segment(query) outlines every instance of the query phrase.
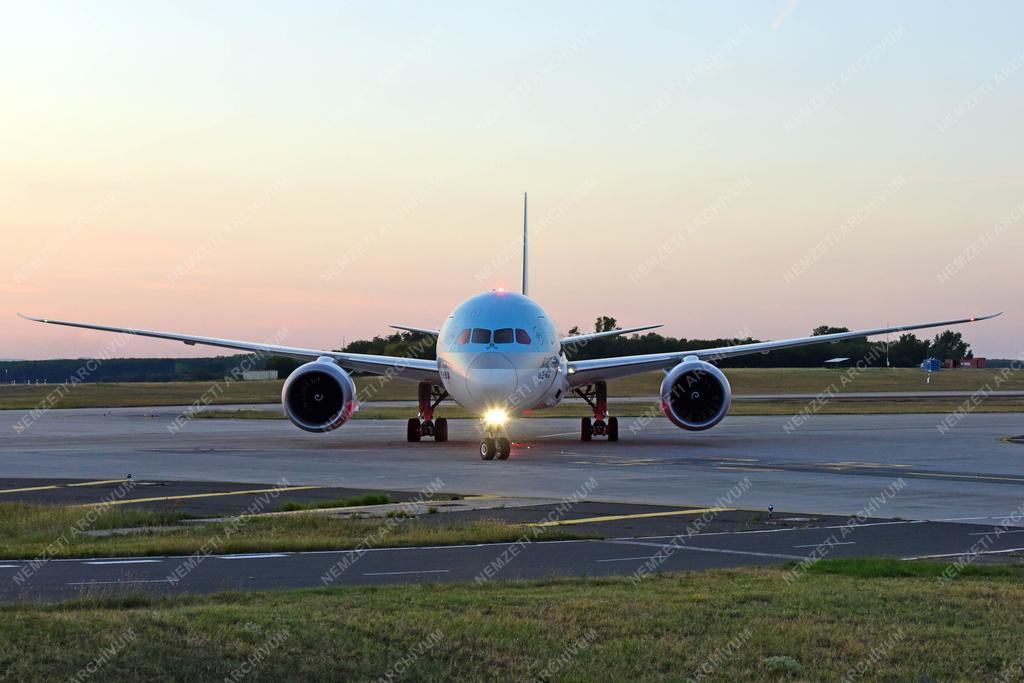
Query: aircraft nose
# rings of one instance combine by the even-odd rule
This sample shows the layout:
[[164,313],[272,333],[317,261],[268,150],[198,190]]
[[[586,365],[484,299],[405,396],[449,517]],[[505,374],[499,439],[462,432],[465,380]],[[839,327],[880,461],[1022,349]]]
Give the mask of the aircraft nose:
[[475,400],[488,405],[507,405],[517,387],[517,373],[513,364],[504,354],[493,352],[485,352],[477,356],[468,368],[467,381],[469,392]]

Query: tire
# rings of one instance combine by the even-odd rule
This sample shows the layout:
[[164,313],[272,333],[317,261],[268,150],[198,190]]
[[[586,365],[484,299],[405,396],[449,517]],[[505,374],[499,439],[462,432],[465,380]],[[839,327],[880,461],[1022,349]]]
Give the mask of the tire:
[[435,429],[434,438],[435,442],[446,442],[448,439],[448,424],[446,418],[438,418],[435,422]]
[[591,424],[591,418],[585,417],[581,419],[581,441],[591,441],[593,432]]
[[509,458],[511,451],[511,443],[509,439],[504,437],[501,437],[496,440],[497,450],[497,459],[502,460],[506,460]]
[[480,444],[480,455],[483,460],[493,460],[496,454],[497,449],[496,444],[494,439],[489,437],[482,440]]
[[410,418],[407,423],[407,441],[412,442],[419,442],[421,438],[421,428],[419,418]]
[[607,437],[609,442],[618,441],[619,435],[618,424],[617,417],[609,417],[607,421]]

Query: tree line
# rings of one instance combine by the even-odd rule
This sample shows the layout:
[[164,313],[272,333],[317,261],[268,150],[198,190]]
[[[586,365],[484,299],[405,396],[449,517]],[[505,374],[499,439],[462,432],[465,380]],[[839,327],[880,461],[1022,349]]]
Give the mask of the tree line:
[[[841,342],[774,351],[768,354],[756,354],[720,360],[719,364],[724,367],[821,367],[826,360],[839,357],[849,358],[851,363],[860,362],[869,366],[886,366],[886,341],[870,342],[862,338]],[[754,338],[725,338],[703,339],[665,336],[655,332],[600,338],[574,345],[567,349],[567,355],[573,360],[724,347],[761,341]],[[928,357],[959,360],[972,357],[970,346],[958,331],[946,330],[935,335],[933,339],[920,339],[910,332],[888,342],[889,365],[896,367],[915,367]],[[400,332],[350,343],[343,350],[348,352],[390,355],[434,359],[434,346],[428,336],[418,333]],[[599,332],[620,329],[616,318],[601,315],[594,321],[593,332]],[[814,336],[849,331],[847,327],[820,325],[811,332]],[[577,325],[568,331],[569,336],[585,334]]]

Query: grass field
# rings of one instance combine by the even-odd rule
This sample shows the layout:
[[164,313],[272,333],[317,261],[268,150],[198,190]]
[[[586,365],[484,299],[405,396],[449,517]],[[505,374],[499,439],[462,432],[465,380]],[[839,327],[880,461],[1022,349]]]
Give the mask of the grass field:
[[827,680],[930,681],[1019,680],[1024,657],[1018,637],[1024,627],[1024,573],[1018,568],[981,568],[946,584],[936,580],[942,565],[917,565],[911,576],[890,564],[869,560],[830,565],[827,560],[792,585],[784,580],[785,569],[722,570],[653,576],[636,587],[624,579],[576,579],[476,584],[403,585],[157,599],[129,595],[52,605],[0,606],[0,678],[45,680],[66,679],[103,657],[95,680],[240,680],[239,671],[256,680],[661,681],[822,681]]
[[[117,506],[90,513],[91,508],[33,505],[22,503],[0,503],[0,559],[70,557],[168,555],[189,554],[202,550],[213,553],[345,549],[354,548],[372,538],[377,547],[397,547],[514,541],[526,534],[538,541],[583,537],[553,528],[531,528],[491,521],[438,523],[424,524],[412,519],[352,519],[312,514],[246,518],[244,522],[178,526],[169,531],[152,529],[175,524],[183,516]],[[145,529],[139,533],[100,536],[86,535],[83,531],[128,528]]]
[[[829,389],[835,392],[916,391],[975,391],[986,387],[990,390],[1024,390],[1024,372],[1005,370],[946,370],[932,374],[930,384],[925,383],[925,373],[916,369],[867,369],[862,371],[780,368],[776,369],[727,369],[726,373],[735,395],[793,393],[819,393]],[[0,385],[0,409],[29,409],[43,406],[57,408],[187,405],[197,402],[217,404],[275,403],[280,401],[281,381],[254,381],[250,382],[195,382],[87,384],[64,388],[60,385]],[[360,377],[355,380],[362,400],[415,400],[416,384],[400,380],[384,381],[380,378]],[[611,396],[652,396],[657,394],[663,374],[657,371],[608,383]]]

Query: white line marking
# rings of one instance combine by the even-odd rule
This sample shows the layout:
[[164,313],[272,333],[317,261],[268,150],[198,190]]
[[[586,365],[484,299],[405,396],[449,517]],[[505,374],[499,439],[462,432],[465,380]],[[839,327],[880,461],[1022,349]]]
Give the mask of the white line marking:
[[409,571],[383,572],[372,572],[362,574],[365,576],[388,576],[399,575],[420,574],[443,573],[449,573],[451,570],[446,569],[444,570],[431,570]]
[[965,551],[956,553],[938,554],[901,558],[904,560],[912,560],[929,559],[966,556],[975,555],[983,555],[1008,553],[1024,551],[1024,547],[999,550],[985,551],[975,551],[977,552]]
[[273,558],[286,557],[288,554],[280,553],[259,553],[255,554],[240,554],[236,555],[214,556],[218,559],[227,560]]
[[933,521],[964,521],[969,520],[990,519],[990,517],[984,516],[980,516],[978,517],[968,517],[950,518],[946,518],[935,520]]
[[600,563],[609,562],[634,561],[645,560],[643,561],[650,560],[652,556],[648,556],[636,557],[620,558],[602,559],[596,560],[594,561]]
[[172,581],[171,579],[159,579],[155,580],[132,580],[110,581],[87,581],[66,583],[65,585],[72,586],[83,586],[100,585],[123,584],[146,583],[168,583]]
[[817,544],[795,545],[791,547],[796,548],[813,548],[821,546],[827,543],[831,546],[838,545],[851,545],[857,542],[833,542],[829,544],[827,540]]
[[3,569],[10,568],[20,568],[20,565],[0,565],[0,568],[5,568]]
[[605,541],[611,543],[650,546],[661,548],[671,548],[675,549],[717,553],[724,554],[731,554],[758,557],[765,557],[779,559],[805,560],[807,556],[776,553],[769,553],[728,549],[713,548],[697,546],[649,543],[628,541]]
[[994,529],[994,530],[987,532],[978,532],[968,534],[974,536],[981,536],[998,535],[1018,533],[1024,533],[1024,529],[1007,530],[999,531]]
[[133,560],[121,560],[99,561],[92,561],[86,562],[83,564],[92,565],[112,565],[131,564],[154,563],[159,563],[163,560],[155,559],[135,559]]

